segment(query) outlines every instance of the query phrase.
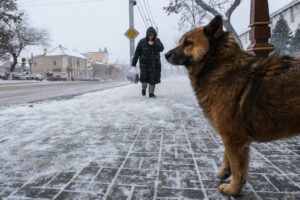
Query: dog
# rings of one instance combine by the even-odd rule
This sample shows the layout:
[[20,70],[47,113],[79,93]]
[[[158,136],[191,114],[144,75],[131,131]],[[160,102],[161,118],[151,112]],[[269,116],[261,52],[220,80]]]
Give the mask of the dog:
[[232,175],[232,179],[230,183],[220,185],[218,189],[222,192],[228,195],[237,195],[241,191],[244,184],[247,180],[249,160],[249,150],[251,142],[266,142],[283,138],[287,138],[298,135],[300,131],[300,60],[286,56],[262,57],[257,57],[244,52],[228,32],[223,31],[223,22],[221,16],[217,16],[206,26],[200,27],[192,30],[183,35],[179,42],[179,45],[165,54],[167,61],[174,65],[183,65],[187,68],[189,77],[200,106],[209,122],[216,132],[220,135],[225,147],[222,166],[217,175],[218,178],[223,180]]

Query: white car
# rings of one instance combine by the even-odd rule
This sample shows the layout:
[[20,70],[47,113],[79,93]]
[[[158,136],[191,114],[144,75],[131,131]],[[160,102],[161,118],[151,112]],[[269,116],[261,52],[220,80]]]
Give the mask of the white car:
[[43,78],[41,74],[32,74],[28,76],[27,75],[27,80],[39,80],[39,81],[43,80]]

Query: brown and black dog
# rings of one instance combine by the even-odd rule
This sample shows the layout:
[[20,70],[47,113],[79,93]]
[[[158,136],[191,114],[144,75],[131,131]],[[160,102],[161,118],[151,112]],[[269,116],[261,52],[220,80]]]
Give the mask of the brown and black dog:
[[229,195],[235,195],[239,193],[247,179],[248,174],[249,154],[249,147],[252,141],[261,142],[265,142],[294,136],[300,133],[300,64],[299,60],[284,56],[259,58],[248,54],[241,50],[238,45],[228,32],[223,31],[223,22],[221,16],[217,16],[206,26],[197,28],[188,32],[180,39],[179,44],[176,48],[168,52],[165,56],[169,63],[176,65],[185,65],[188,71],[192,86],[195,92],[200,105],[209,121],[212,126],[221,137],[225,147],[222,167],[216,176],[220,179],[225,179],[232,174],[232,179],[230,184],[223,184],[219,186],[219,190]]

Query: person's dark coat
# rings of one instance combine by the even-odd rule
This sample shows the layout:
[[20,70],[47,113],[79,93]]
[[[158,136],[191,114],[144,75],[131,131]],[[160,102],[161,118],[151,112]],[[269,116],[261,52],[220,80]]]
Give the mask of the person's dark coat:
[[[160,54],[164,49],[164,47],[159,38],[157,38],[157,33],[153,27],[149,27],[146,33],[146,38],[141,39],[138,44],[132,61],[132,65],[135,66],[139,58],[139,60],[141,73],[140,76],[140,82],[145,83],[155,84],[160,83],[161,71],[161,67]],[[154,35],[153,44],[154,45],[148,45],[149,37],[152,33]]]

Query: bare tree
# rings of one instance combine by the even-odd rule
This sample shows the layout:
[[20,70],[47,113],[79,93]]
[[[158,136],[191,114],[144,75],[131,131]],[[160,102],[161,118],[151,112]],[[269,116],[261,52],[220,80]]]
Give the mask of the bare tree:
[[11,23],[7,23],[6,30],[6,41],[0,44],[0,49],[9,54],[13,59],[13,63],[12,63],[10,72],[11,74],[14,70],[18,62],[18,58],[26,46],[31,45],[47,45],[48,39],[48,33],[46,30],[33,28],[29,26],[26,19],[17,22]]
[[22,12],[18,12],[17,3],[16,5],[16,0],[1,0],[0,3],[0,18],[1,22],[5,22],[6,23],[12,20],[15,21],[21,20],[21,18],[23,14]]
[[8,40],[11,35],[10,31],[7,29],[7,25],[12,23],[16,23],[21,21],[22,19],[23,13],[18,11],[16,0],[1,0],[0,3],[0,59],[8,59],[9,56],[7,51],[5,49],[1,48],[6,41]]
[[[195,22],[196,27],[202,24],[204,19],[209,17],[210,15],[214,16],[219,15],[223,16],[223,22],[224,26],[227,30],[227,31],[231,32],[233,36],[241,47],[242,45],[241,41],[239,38],[237,33],[233,27],[231,23],[231,17],[233,12],[240,4],[242,0],[170,0],[169,5],[163,9],[170,15],[171,13],[177,14],[181,14],[181,20],[189,18],[196,21]],[[200,8],[194,9],[195,4]],[[186,19],[185,22],[189,22]],[[194,28],[192,25],[190,28]],[[201,20],[200,22],[197,20]],[[179,28],[182,29],[182,27]]]
[[202,25],[203,25],[204,20],[208,17],[207,13],[199,6],[195,3],[195,0],[179,0],[175,1],[171,1],[168,7],[164,7],[164,9],[168,14],[169,15],[173,13],[178,14],[180,13],[181,15],[178,25],[179,30],[187,31],[188,30],[193,29]]

